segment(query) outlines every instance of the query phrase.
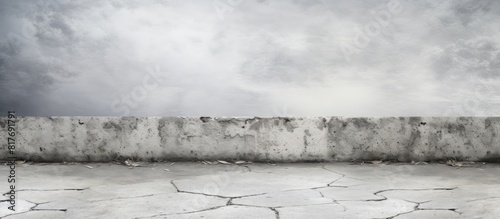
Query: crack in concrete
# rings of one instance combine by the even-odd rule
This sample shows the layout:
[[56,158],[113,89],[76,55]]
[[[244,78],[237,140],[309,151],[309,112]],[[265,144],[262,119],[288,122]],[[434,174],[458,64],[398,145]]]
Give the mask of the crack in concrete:
[[321,166],[322,170],[323,169],[343,176],[340,178],[336,180],[340,180],[342,178],[349,178],[361,181],[367,181],[363,179],[353,178],[355,177],[349,177],[345,174],[332,170],[327,168],[326,165]]
[[[419,191],[438,190],[453,190],[457,188],[458,187],[454,187],[452,188],[437,188],[419,189],[390,189],[380,190],[376,192],[372,193],[376,196],[379,196],[383,198],[384,199],[377,199],[365,200],[368,201],[384,201],[389,199],[380,193],[386,192],[389,191]],[[406,200],[405,199],[401,199],[401,200],[412,203],[418,204],[420,204],[415,202]]]
[[[443,187],[441,188],[434,188],[416,189],[388,189],[380,190],[376,192],[375,192],[372,194],[379,196],[383,196],[378,194],[389,191],[420,191],[437,190],[453,190],[458,188],[456,187]],[[383,197],[385,197],[384,195]]]
[[327,184],[327,186],[329,186],[334,183],[343,178],[347,176],[346,175],[335,171],[331,170],[327,168],[326,169],[326,165],[322,165],[321,168],[327,171],[332,172],[336,174],[340,175],[342,176],[338,178]]
[[379,194],[378,195],[376,191],[375,193],[372,193],[376,196],[379,196],[383,198],[381,199],[371,199],[365,201],[384,201],[389,199],[383,195]]
[[227,206],[225,205],[221,206],[217,206],[210,208],[199,210],[197,211],[187,212],[172,214],[165,214],[168,215],[176,215],[189,214],[196,213],[200,212],[209,211],[221,208]]
[[342,177],[338,178],[331,182],[327,184],[327,186],[336,187],[343,187],[347,188],[347,186],[330,186],[341,179],[345,177],[346,176],[340,176]]
[[180,191],[173,181],[175,180],[172,180],[170,181],[172,185],[173,185],[177,192],[181,192]]
[[81,189],[23,189],[17,190],[18,192],[23,191],[81,191],[88,190],[91,188],[89,187]]
[[[283,206],[269,207],[259,206],[251,205],[241,204],[237,204],[231,203],[231,205],[236,206],[253,207],[259,208],[263,208],[272,210],[275,214],[276,219],[280,219],[279,211],[276,209],[278,208],[291,207],[289,206]],[[311,206],[309,205],[293,205],[296,206]]]
[[230,202],[233,199],[231,198],[226,205],[222,206],[217,206],[210,208],[194,211],[178,213],[170,214],[161,214],[145,217],[138,217],[134,219],[136,219],[149,218],[161,216],[178,215],[191,214],[196,213],[209,211],[218,209],[223,207],[232,206],[239,206],[250,207],[263,208],[272,210],[275,214],[277,219],[279,219],[279,213],[275,208],[271,207],[254,206],[250,205],[238,204],[234,204]]
[[399,213],[393,216],[382,218],[373,218],[376,219],[392,219],[402,215],[408,214],[413,212],[418,211],[418,206],[421,204],[419,203],[414,202],[410,201],[409,201],[402,199],[404,201],[415,204],[414,209],[410,211]]
[[296,191],[312,189],[321,188],[326,188],[326,186],[324,187],[318,187],[299,189],[285,190],[273,192],[267,192],[254,194],[235,196],[226,196],[209,194],[201,193],[197,192],[185,191],[178,189],[178,188],[173,181],[175,180],[171,180],[171,184],[174,186],[178,193],[184,193],[201,195],[208,196],[216,197],[220,198],[231,199],[227,202],[231,201],[232,203],[232,200],[242,198],[255,196],[264,195],[271,193],[275,193],[291,191]]
[[60,211],[65,212],[68,210],[66,209],[33,209],[25,212],[21,212],[7,215],[3,217],[0,217],[0,219],[8,218],[12,216],[24,214],[35,211]]
[[351,177],[349,177],[346,175],[336,171],[331,170],[327,168],[326,169],[326,165],[323,165],[321,168],[328,171],[341,175],[342,176],[338,178],[331,182],[327,184],[327,187],[335,187],[344,188],[348,188],[351,186],[341,186],[331,185],[333,184],[340,180],[344,178],[348,178],[357,180],[361,181],[365,181],[367,180],[355,178]]
[[[431,202],[432,200],[420,202],[416,202],[404,199],[401,199],[401,200],[412,203],[416,204],[413,210],[407,212],[403,212],[390,217],[384,218],[382,219],[393,219],[399,217],[399,216],[409,214],[417,211],[434,210],[441,210],[452,211],[460,215],[463,213],[456,211],[458,209],[442,209],[436,208],[438,209],[432,208],[420,208],[420,206],[421,204]],[[451,190],[449,189],[444,189],[446,190]],[[423,189],[418,189],[421,190],[425,190]],[[442,190],[444,190],[443,189],[439,189]],[[433,190],[435,190],[434,188]]]
[[[186,191],[180,190],[176,184],[175,184],[173,179],[169,182],[173,185],[177,192],[182,193],[196,194],[199,195],[209,196],[221,198],[229,198],[228,203],[225,205],[233,205],[231,200],[242,198],[255,196],[264,195],[271,193],[275,193],[292,191],[309,190],[309,189],[313,190],[321,188],[335,187],[336,186],[331,186],[329,185],[345,177],[345,175],[328,169],[327,169],[324,164],[321,168],[327,171],[335,173],[342,176],[324,186],[323,186],[308,188],[294,189],[277,191],[254,194],[238,196],[224,196],[218,195],[208,194],[197,192]],[[250,167],[246,166],[242,166],[245,167],[251,172],[251,171]],[[320,191],[316,191],[318,192],[324,197],[322,193]],[[333,199],[332,200],[335,204],[336,200]],[[255,206],[253,207],[257,207],[259,206]]]
[[242,198],[247,197],[255,196],[267,194],[267,193],[252,194],[248,195],[236,196],[227,196],[208,194],[196,192],[186,191],[181,190],[175,185],[174,180],[170,180],[171,183],[177,191],[179,193],[184,193],[201,195],[206,196],[216,197],[226,199],[231,199],[228,201],[232,201],[232,199]]
[[326,169],[326,165],[322,165],[321,168],[327,171],[335,173],[340,175],[344,177],[345,175],[346,177],[346,175],[333,170],[331,170],[327,168]]
[[274,208],[270,207],[268,208],[271,209],[273,211],[274,211],[276,219],[280,219],[279,211]]
[[265,193],[263,194],[273,193],[286,192],[297,191],[308,190],[312,190],[324,188],[328,188],[328,186],[319,186],[319,187],[303,188],[294,189],[282,190],[270,192]]
[[[374,218],[377,219],[393,219],[399,216],[411,213],[416,211],[429,210],[439,210],[452,211],[460,215],[463,213],[456,210],[458,209],[449,209],[429,208],[420,208],[420,205],[424,203],[430,202],[431,201],[417,202],[416,202],[404,199],[400,199],[400,200],[415,204],[414,209],[410,211],[407,212],[403,212],[396,215],[384,218]],[[432,190],[452,190],[457,188],[435,188],[433,189],[392,189],[395,190],[413,190],[417,191]],[[389,200],[388,198],[382,195],[376,194],[377,195],[381,196],[385,199],[377,200],[346,200],[349,201],[380,201]],[[345,212],[346,208],[340,203],[339,204],[340,199],[334,202],[336,203],[343,207]]]
[[415,202],[402,199],[405,201],[416,204],[417,205],[415,205],[413,210],[407,212],[403,212],[390,217],[384,218],[387,219],[392,219],[402,215],[408,214],[419,210],[419,208],[420,204],[428,202],[429,201],[423,202]]
[[326,187],[325,188],[329,187],[334,188],[348,188],[351,186],[335,186],[329,185]]
[[280,206],[272,206],[274,207],[262,206],[255,205],[241,204],[231,203],[231,205],[236,206],[254,207],[263,208],[273,208],[277,209],[278,208],[295,207],[301,207],[310,206],[323,205],[340,204],[336,202],[331,202],[333,203],[325,203],[307,204],[294,205]]
[[457,211],[455,210],[457,209],[431,209],[433,208],[426,209],[428,208],[424,209],[417,207],[421,204],[418,204],[415,208],[414,210],[407,212],[400,213],[394,216],[386,218],[384,219],[393,219],[403,215],[409,214],[417,211],[434,210],[453,211],[452,212],[459,214],[457,215],[459,215],[463,214]]
[[216,197],[226,199],[234,198],[233,197],[229,197],[225,196],[217,195],[208,194],[195,192],[183,191],[178,191],[178,193],[184,193],[193,194],[207,196],[212,197]]
[[310,189],[317,192],[322,196],[320,197],[331,199],[333,203],[336,203],[336,200],[332,198],[328,197],[325,197],[323,193],[320,191],[314,190],[316,189]]
[[347,208],[339,202],[338,201],[334,201],[334,203],[335,203],[342,207],[344,213],[345,212],[347,211]]
[[404,215],[412,213],[418,210],[411,210],[411,211],[400,213],[393,216],[388,217],[384,218],[374,218],[377,219],[393,219],[402,215]]
[[228,206],[232,205],[232,200],[235,198],[230,198],[226,204],[226,206]]
[[337,202],[348,202],[361,201],[372,202],[376,202],[388,200],[388,198],[384,197],[380,198],[382,199],[364,199],[348,200],[344,200],[340,199],[338,200],[334,200]]
[[156,217],[164,216],[175,215],[180,215],[196,213],[207,211],[214,210],[219,208],[226,207],[225,205],[221,206],[217,206],[210,208],[195,211],[185,212],[169,214],[159,214],[150,216],[142,217],[136,217],[135,219],[151,218]]
[[100,200],[90,201],[90,203],[95,203],[99,202],[115,200],[128,199],[132,199],[145,197],[149,197],[158,195],[167,194],[165,193],[159,193],[155,194],[151,194],[139,196],[127,197],[119,197],[115,198],[107,199]]
[[460,212],[455,211],[458,209],[452,208],[447,209],[445,208],[419,208],[416,210],[439,210],[448,211],[452,211],[460,214]]
[[[459,212],[457,209],[453,208],[445,209],[447,208],[419,208],[416,210],[438,210],[447,211],[451,211],[460,215],[464,212]],[[426,201],[429,202],[431,201]],[[422,202],[425,203],[427,202]]]
[[32,211],[60,211],[65,212],[69,209],[32,209]]
[[36,207],[40,205],[40,204],[26,200],[25,201],[36,205],[32,207],[28,210],[30,211],[34,210]]
[[25,214],[29,212],[36,211],[62,211],[66,212],[68,210],[66,209],[34,209],[37,207],[42,204],[51,203],[49,202],[37,203],[27,200],[23,200],[32,204],[34,204],[34,206],[32,207],[27,211],[16,213],[5,215],[4,217],[0,217],[1,218],[5,218],[16,215]]
[[323,196],[325,195],[320,191],[318,191],[314,189],[311,190],[316,191],[324,198],[327,198],[332,200],[333,203],[340,205],[343,209],[344,213],[347,209],[345,207],[336,200],[333,198]]
[[227,198],[235,199],[249,197],[263,195],[270,193],[268,192],[264,193],[260,193],[256,194],[245,195],[239,196],[229,197]]
[[[42,206],[40,205],[51,203],[51,201],[39,203],[36,203],[31,201],[25,200],[25,201],[35,204],[35,206],[34,206],[29,210],[32,211],[61,211],[65,212],[68,210],[66,209],[39,209],[36,207]],[[26,213],[25,211],[24,213]]]

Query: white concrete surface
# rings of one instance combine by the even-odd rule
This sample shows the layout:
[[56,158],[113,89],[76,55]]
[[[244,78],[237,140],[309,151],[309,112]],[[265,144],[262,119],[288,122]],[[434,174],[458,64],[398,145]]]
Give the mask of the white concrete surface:
[[[4,200],[0,201],[0,218],[10,219],[43,218],[108,218],[112,219],[147,218],[253,218],[273,219],[308,218],[390,218],[394,219],[409,218],[500,218],[500,165],[476,163],[468,166],[454,167],[438,164],[411,165],[407,164],[314,163],[230,165],[182,162],[170,163],[142,163],[137,167],[105,163],[71,164],[56,164],[26,163],[17,165],[16,212],[8,210],[9,202]],[[6,180],[0,180],[0,189],[7,193],[8,187]],[[6,176],[9,170],[8,166],[1,165],[0,176]]]

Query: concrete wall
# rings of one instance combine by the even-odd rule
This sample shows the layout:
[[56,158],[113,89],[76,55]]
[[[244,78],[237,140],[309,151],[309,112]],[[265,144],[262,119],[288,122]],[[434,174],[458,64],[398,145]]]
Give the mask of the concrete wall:
[[[369,160],[430,161],[452,158],[463,160],[482,161],[500,161],[500,117],[423,118],[419,117],[363,118],[332,117],[328,118],[183,118],[161,117],[18,117],[17,122],[17,146],[16,155],[19,159],[39,161],[107,161],[131,158],[141,160],[212,160],[216,159],[233,160],[272,161],[336,161]],[[0,144],[4,147],[0,152],[0,160],[7,156],[7,117],[0,117]]]

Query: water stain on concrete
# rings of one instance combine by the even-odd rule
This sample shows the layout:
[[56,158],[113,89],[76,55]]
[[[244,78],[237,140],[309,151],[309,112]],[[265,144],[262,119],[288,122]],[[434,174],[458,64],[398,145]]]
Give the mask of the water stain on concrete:
[[122,129],[122,127],[118,124],[112,121],[108,121],[103,124],[102,128],[106,130],[112,130],[118,132],[116,131],[121,131]]
[[317,122],[317,128],[322,131],[324,128],[327,128],[327,122],[326,118],[322,118],[321,120]]
[[295,127],[296,129],[296,126],[295,119],[293,118],[283,118],[283,124],[287,130],[288,132],[292,132],[293,134]]

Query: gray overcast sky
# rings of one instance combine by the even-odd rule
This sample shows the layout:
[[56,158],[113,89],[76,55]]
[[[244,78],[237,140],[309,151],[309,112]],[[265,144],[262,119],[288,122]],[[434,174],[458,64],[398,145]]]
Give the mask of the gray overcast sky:
[[210,0],[74,1],[64,0],[38,1],[0,1],[0,112],[15,109],[19,115],[44,116],[115,116],[126,115],[149,116],[458,116],[500,115],[500,3],[494,0],[438,1],[394,0],[390,1],[266,0]]

